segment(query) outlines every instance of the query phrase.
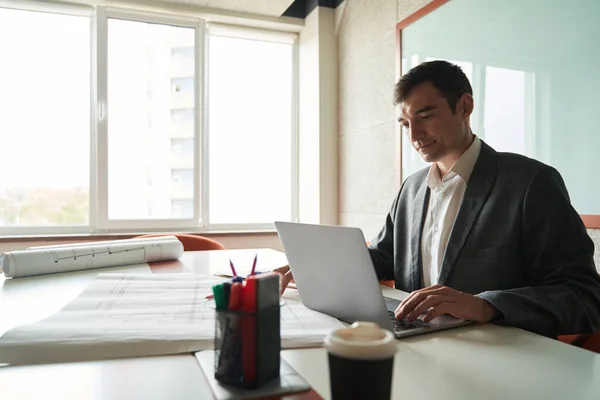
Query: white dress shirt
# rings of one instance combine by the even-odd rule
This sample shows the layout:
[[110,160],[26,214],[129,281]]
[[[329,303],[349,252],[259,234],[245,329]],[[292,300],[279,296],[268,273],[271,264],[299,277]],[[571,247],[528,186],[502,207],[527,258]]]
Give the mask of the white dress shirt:
[[476,135],[474,141],[442,179],[437,163],[431,163],[427,178],[427,184],[430,190],[430,196],[428,208],[423,228],[421,244],[423,275],[424,288],[437,283],[445,252],[452,229],[465,193],[466,187],[480,152],[481,142]]

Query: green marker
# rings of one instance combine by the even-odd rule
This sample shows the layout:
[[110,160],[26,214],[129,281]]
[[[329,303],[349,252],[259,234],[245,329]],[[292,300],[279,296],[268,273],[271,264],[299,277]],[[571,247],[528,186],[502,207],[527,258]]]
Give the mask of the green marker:
[[227,309],[228,308],[226,300],[225,291],[223,285],[224,284],[218,284],[211,287],[213,292],[216,305],[217,310]]

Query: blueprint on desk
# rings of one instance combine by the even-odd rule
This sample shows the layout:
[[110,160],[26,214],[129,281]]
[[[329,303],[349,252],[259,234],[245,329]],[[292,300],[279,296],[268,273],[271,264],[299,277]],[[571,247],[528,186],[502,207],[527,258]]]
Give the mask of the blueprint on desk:
[[[212,293],[211,286],[224,280],[213,276],[190,274],[107,274],[101,274],[77,297],[56,313],[38,322],[11,329],[0,338],[0,363],[23,364],[93,360],[124,357],[175,354],[191,352],[213,348],[215,317],[215,303],[205,297]],[[282,348],[292,348],[320,346],[326,334],[344,326],[338,320],[307,308],[303,306],[298,296],[290,296],[282,298],[281,315],[281,328]]]

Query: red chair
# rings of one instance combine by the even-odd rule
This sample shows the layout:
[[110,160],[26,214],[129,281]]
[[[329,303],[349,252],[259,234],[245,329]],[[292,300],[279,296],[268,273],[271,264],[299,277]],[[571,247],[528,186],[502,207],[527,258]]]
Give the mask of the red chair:
[[600,331],[598,331],[593,334],[589,335],[589,337],[585,340],[581,346],[583,348],[600,354]]
[[591,351],[595,352],[600,354],[600,331],[598,331],[593,334],[587,334],[565,335],[559,336],[558,340],[564,343],[572,345]]
[[226,249],[223,245],[216,241],[202,236],[187,234],[151,234],[136,236],[136,238],[161,237],[159,236],[173,236],[177,237],[179,241],[183,244],[184,251],[194,251],[217,250],[224,250]]

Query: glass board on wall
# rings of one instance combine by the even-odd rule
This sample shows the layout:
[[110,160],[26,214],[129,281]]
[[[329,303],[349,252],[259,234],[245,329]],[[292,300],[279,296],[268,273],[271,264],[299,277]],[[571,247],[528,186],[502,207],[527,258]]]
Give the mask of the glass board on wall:
[[[452,0],[402,30],[402,73],[422,62],[438,59],[448,60],[462,67],[474,89],[475,109],[471,121],[472,131],[496,150],[523,154],[553,166],[561,173],[569,191],[573,205],[579,214],[600,214],[600,180],[598,174],[600,144],[600,0]],[[403,179],[427,165],[404,137],[402,151],[402,173]]]

